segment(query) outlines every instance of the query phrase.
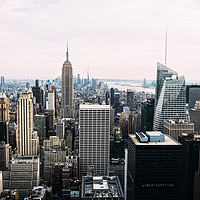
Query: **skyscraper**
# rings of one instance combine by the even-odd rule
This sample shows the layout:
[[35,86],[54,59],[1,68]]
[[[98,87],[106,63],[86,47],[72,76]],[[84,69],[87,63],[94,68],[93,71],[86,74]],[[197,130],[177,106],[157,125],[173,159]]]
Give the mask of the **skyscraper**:
[[80,164],[80,173],[83,174],[87,173],[88,166],[93,164],[96,175],[107,175],[107,169],[109,164],[110,158],[110,105],[80,105],[80,112],[79,117],[80,123],[79,142]]
[[156,92],[155,109],[154,120],[153,129],[157,131],[163,131],[163,120],[167,120],[171,119],[173,120],[177,119],[184,120],[186,119],[186,91],[185,80],[184,76],[178,76],[178,73],[159,63],[157,63],[157,75]]
[[112,87],[110,90],[110,105],[113,106],[114,106],[114,89]]
[[153,129],[153,124],[154,110],[155,100],[154,98],[150,98],[149,100],[148,98],[146,102],[142,102],[141,117],[141,128],[143,132],[144,130],[144,132],[148,130],[148,131],[152,131]]
[[36,99],[36,103],[39,103],[40,105],[42,98],[41,90],[39,84],[39,79],[36,79],[35,84],[34,88],[33,86],[32,89],[33,95]]
[[90,82],[90,73],[88,68],[87,73],[87,84],[91,83]]
[[68,49],[68,45],[67,47],[66,60],[63,64],[62,73],[62,108],[64,111],[64,117],[73,117],[73,70],[72,65],[69,60]]
[[181,144],[176,141],[169,136],[167,136],[159,132],[148,131],[145,135],[143,132],[139,132],[133,135],[129,135],[128,146],[129,153],[128,164],[128,169],[131,181],[128,185],[132,191],[128,192],[128,199],[139,200],[181,200],[181,151],[182,147]]
[[32,97],[32,93],[28,92],[25,92],[20,94],[17,107],[17,141],[18,153],[21,155],[32,155],[32,141],[33,123],[33,108]]
[[5,86],[5,80],[4,76],[1,76],[1,86]]
[[134,93],[131,89],[127,89],[127,105],[130,109],[130,111],[133,111],[133,103],[134,97]]
[[0,96],[0,121],[8,121],[9,124],[9,101],[5,94],[4,94]]

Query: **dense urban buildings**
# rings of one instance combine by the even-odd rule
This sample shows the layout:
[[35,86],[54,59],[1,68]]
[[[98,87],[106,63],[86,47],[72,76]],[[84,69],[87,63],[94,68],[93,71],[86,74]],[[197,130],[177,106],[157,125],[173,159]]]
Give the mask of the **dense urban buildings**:
[[[89,68],[83,77],[79,72],[74,77],[72,65],[70,61],[67,47],[66,59],[62,67],[62,75],[54,79],[44,80],[35,79],[17,80],[6,79],[6,84],[3,76],[0,88],[0,199],[39,199],[44,200],[55,199],[70,199],[75,200],[90,199],[161,200],[199,199],[200,193],[199,185],[200,176],[199,143],[200,139],[198,133],[200,129],[200,100],[198,96],[199,86],[188,86],[186,91],[185,78],[180,76],[176,72],[163,65],[158,63],[157,72],[157,83],[153,80],[119,80],[115,79],[101,80],[90,76]],[[156,94],[153,92],[156,85]]]

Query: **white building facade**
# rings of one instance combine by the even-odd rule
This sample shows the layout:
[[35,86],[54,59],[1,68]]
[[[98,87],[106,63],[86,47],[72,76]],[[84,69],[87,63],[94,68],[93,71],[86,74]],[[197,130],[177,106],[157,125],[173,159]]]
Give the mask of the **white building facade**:
[[84,174],[87,173],[88,168],[89,164],[94,166],[94,171],[96,175],[107,175],[107,170],[110,158],[110,105],[80,105],[79,122],[80,122],[79,141],[80,168],[80,174]]

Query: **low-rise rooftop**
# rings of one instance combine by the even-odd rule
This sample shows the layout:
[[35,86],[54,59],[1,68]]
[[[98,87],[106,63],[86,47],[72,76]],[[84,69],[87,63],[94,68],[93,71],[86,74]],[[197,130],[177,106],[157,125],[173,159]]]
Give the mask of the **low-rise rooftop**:
[[84,176],[82,179],[82,198],[85,199],[103,199],[101,198],[110,199],[123,199],[123,194],[120,183],[118,177],[114,176]]

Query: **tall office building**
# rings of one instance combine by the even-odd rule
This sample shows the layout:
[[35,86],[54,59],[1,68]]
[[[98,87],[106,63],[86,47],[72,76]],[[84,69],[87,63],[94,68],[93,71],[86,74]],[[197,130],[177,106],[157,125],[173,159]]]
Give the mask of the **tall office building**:
[[186,93],[185,78],[182,76],[178,76],[178,73],[159,63],[157,65],[157,73],[156,94],[155,107],[154,120],[153,129],[157,131],[163,131],[163,120],[167,120],[171,119],[174,120],[178,119],[182,120],[186,120]]
[[4,76],[1,76],[1,86],[5,86],[5,80]]
[[5,94],[4,94],[0,96],[0,121],[8,121],[8,124],[10,119],[9,116],[9,101]]
[[64,111],[64,117],[69,118],[69,117],[73,117],[73,70],[72,65],[69,60],[68,52],[68,48],[67,46],[66,60],[63,64],[62,73],[62,108]]
[[134,96],[134,92],[132,90],[128,89],[127,90],[127,105],[130,109],[130,111],[133,111],[133,104]]
[[61,139],[66,139],[64,138],[65,132],[65,123],[63,119],[59,119],[56,124],[56,136],[60,138]]
[[106,175],[110,159],[110,105],[80,105],[80,110],[79,119],[80,123],[79,142],[80,165],[80,174],[86,174],[88,169],[88,165],[93,165],[96,175]]
[[57,117],[57,91],[56,86],[52,85],[54,86],[51,86],[51,90],[53,91],[54,95],[54,105],[55,113],[55,117]]
[[113,106],[114,106],[114,89],[112,87],[110,90],[110,105]]
[[78,85],[82,83],[81,82],[80,74],[77,74],[77,83]]
[[8,121],[0,121],[0,142],[3,141],[7,144],[9,143],[9,132],[8,125]]
[[24,92],[19,95],[19,98],[17,108],[17,143],[18,153],[21,155],[32,155],[32,141],[33,123],[33,112],[32,93],[30,92]]
[[141,132],[137,133],[134,135],[129,135],[128,148],[129,152],[128,165],[128,169],[131,180],[132,181],[128,184],[132,192],[128,193],[128,199],[139,200],[181,200],[181,155],[182,145],[170,137],[165,135],[160,132],[149,131],[145,134]]
[[142,103],[141,116],[141,127],[142,131],[152,131],[153,129],[153,123],[154,111],[155,99],[153,98],[149,98],[151,99],[147,99],[147,101]]
[[42,146],[44,138],[45,139],[46,139],[47,133],[47,116],[43,115],[39,115],[37,113],[34,117],[34,130],[36,130],[38,134],[40,143],[41,147]]
[[40,104],[42,100],[41,90],[39,84],[39,79],[36,79],[35,84],[34,88],[33,86],[32,89],[33,95],[36,99],[36,103],[39,103]]
[[90,82],[90,72],[88,68],[87,73],[87,84],[91,83]]
[[49,110],[54,110],[55,112],[55,92],[52,90],[48,90],[48,101],[46,109]]

